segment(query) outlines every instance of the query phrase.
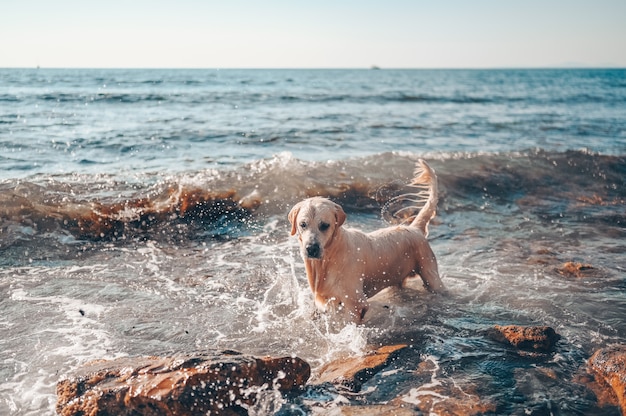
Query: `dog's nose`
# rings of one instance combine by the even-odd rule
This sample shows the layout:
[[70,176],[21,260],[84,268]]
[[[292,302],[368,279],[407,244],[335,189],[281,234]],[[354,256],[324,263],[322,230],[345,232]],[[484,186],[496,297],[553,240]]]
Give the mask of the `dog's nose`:
[[319,258],[321,254],[321,250],[319,244],[317,243],[313,243],[306,245],[305,250],[306,248],[307,255],[308,257],[313,258]]

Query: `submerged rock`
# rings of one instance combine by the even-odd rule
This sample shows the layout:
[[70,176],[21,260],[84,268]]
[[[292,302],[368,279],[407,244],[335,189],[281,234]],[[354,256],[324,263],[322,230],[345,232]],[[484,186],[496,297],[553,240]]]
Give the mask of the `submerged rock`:
[[[465,382],[446,377],[439,374],[441,370],[435,361],[427,359],[419,364],[418,368],[414,370],[415,386],[392,399],[382,403],[360,404],[350,403],[346,400],[331,411],[325,408],[324,413],[345,416],[386,415],[398,415],[435,414],[468,416],[495,412],[496,408],[495,404],[481,398],[477,387],[470,382]],[[314,384],[331,383],[340,388],[351,390],[349,396],[358,397],[353,392],[358,392],[364,383],[400,357],[401,352],[406,349],[407,345],[394,345],[380,348],[363,357],[352,357],[333,361],[322,368],[319,377],[313,381]]]
[[392,360],[396,358],[398,353],[408,347],[405,345],[395,345],[393,346],[384,346],[364,356],[358,357],[352,357],[334,360],[321,368],[319,372],[319,376],[315,382],[318,384],[329,382],[349,391],[358,392],[361,388],[362,384],[371,378],[389,364]]
[[492,329],[487,332],[490,337],[496,341],[512,345],[519,349],[530,350],[541,352],[548,352],[552,350],[561,336],[555,332],[553,328],[546,326],[525,326],[511,325],[505,326],[495,325]]
[[479,415],[487,413],[492,414],[496,412],[496,405],[490,401],[481,398],[476,384],[469,380],[461,380],[448,377],[441,373],[441,369],[437,361],[432,359],[427,359],[420,363],[414,374],[418,381],[416,387],[412,388],[405,394],[391,401],[390,404],[402,403],[404,407],[411,406],[416,410],[413,414],[426,414],[468,416]]
[[57,383],[57,412],[63,416],[78,415],[170,415],[213,414],[245,414],[247,408],[255,405],[264,392],[271,391],[285,392],[302,388],[310,376],[310,365],[298,357],[269,358],[258,358],[230,351],[227,352],[187,355],[168,357],[145,357],[98,361],[87,364],[69,378]]
[[557,273],[558,273],[566,277],[582,278],[595,276],[597,273],[596,269],[592,265],[588,264],[575,262],[567,262],[562,265],[556,269]]
[[364,405],[342,406],[338,408],[336,412],[330,413],[338,416],[363,416],[382,415],[405,416],[413,416],[419,414],[419,409],[414,406],[404,403],[400,403],[392,402],[394,403],[370,405]]
[[596,375],[595,379],[605,385],[610,386],[615,394],[623,415],[626,415],[626,345],[616,345],[603,348],[594,353],[588,362],[588,366],[592,373]]

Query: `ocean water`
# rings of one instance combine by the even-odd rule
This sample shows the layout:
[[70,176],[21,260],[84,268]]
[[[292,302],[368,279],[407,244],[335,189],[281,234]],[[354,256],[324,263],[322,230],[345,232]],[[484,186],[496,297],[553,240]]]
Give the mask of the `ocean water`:
[[[321,365],[339,356],[363,354],[374,346],[401,342],[410,346],[393,366],[365,384],[363,393],[342,398],[350,403],[378,404],[400,396],[405,402],[418,401],[424,385],[416,369],[423,362],[432,363],[432,377],[493,404],[496,414],[620,414],[614,406],[602,406],[578,378],[588,357],[598,348],[626,340],[626,70],[124,70],[0,69],[0,415],[54,415],[56,382],[91,359],[225,348],[256,354],[297,355],[311,362],[314,378]],[[430,238],[449,297],[430,295],[418,287],[376,295],[364,325],[337,327],[326,317],[316,315],[295,239],[289,236],[288,212],[293,204],[310,195],[326,195],[344,206],[349,225],[370,231],[385,225],[380,208],[410,180],[417,158],[425,158],[437,172],[441,191],[438,213],[430,228]],[[519,352],[486,338],[485,331],[496,324],[551,325],[562,337],[553,353],[538,356]],[[332,410],[340,392],[317,388],[306,393],[307,400],[289,398],[269,406],[283,412]],[[564,276],[558,269],[568,260],[592,265],[583,278]]]

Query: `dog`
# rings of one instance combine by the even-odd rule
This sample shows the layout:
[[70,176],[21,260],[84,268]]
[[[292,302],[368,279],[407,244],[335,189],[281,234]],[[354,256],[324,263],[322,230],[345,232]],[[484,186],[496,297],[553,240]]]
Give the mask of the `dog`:
[[[404,198],[410,201],[424,203],[417,214],[410,217],[406,223],[392,226],[367,233],[343,226],[347,216],[341,206],[323,197],[312,197],[298,203],[289,211],[288,218],[291,224],[291,235],[297,235],[309,285],[318,308],[323,311],[347,312],[354,323],[362,323],[369,306],[367,299],[389,286],[403,287],[406,279],[419,275],[425,287],[432,292],[443,293],[445,289],[439,275],[436,258],[427,240],[429,222],[435,216],[438,197],[437,177],[433,169],[424,161],[419,159],[411,186],[422,189],[419,193],[403,195],[394,199]],[[417,196],[420,200],[410,199]]]

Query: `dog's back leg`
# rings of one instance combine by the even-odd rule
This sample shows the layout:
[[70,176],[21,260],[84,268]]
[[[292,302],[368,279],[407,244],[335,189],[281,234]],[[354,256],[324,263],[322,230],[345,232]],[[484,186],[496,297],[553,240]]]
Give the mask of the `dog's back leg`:
[[420,244],[418,258],[416,267],[414,271],[421,277],[424,285],[428,290],[437,293],[442,293],[446,291],[439,275],[436,258],[429,244],[425,241]]

